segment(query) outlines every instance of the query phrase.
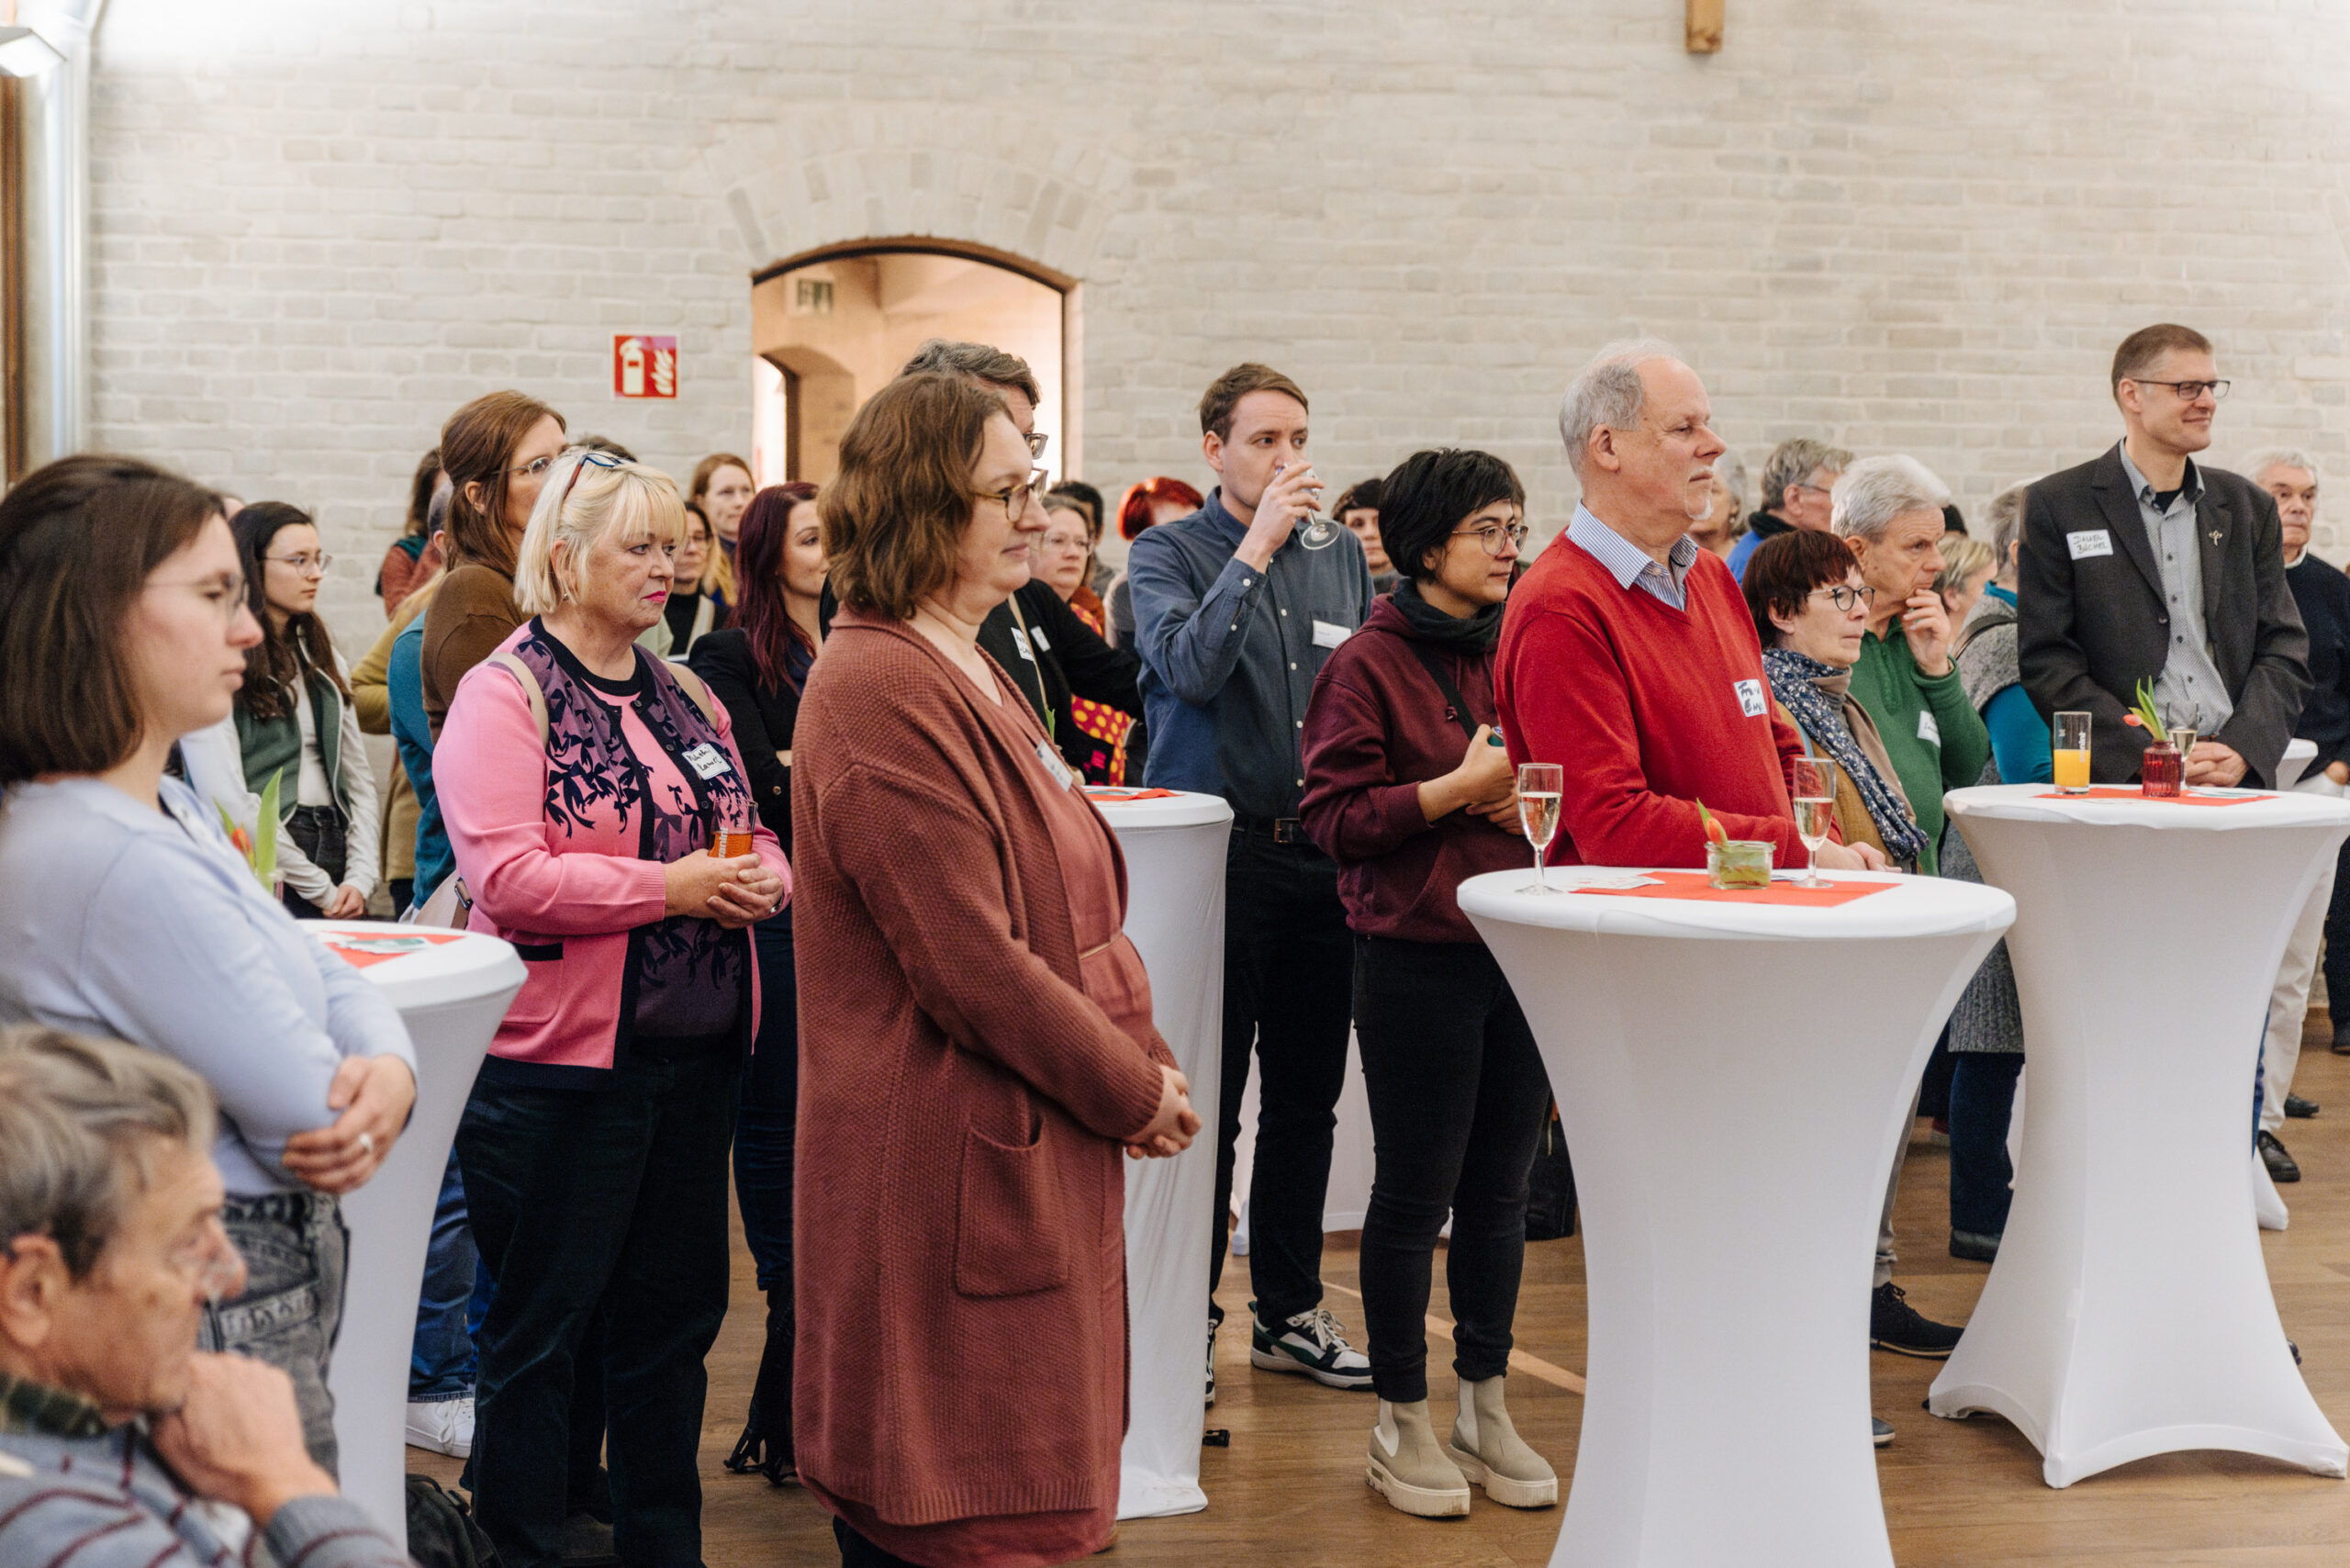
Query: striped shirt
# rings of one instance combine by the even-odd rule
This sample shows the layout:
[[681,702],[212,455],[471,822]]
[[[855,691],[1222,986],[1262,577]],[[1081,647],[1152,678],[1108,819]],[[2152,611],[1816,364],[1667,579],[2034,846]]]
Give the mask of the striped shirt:
[[1700,547],[1685,534],[1677,538],[1668,553],[1668,565],[1662,565],[1600,520],[1579,503],[1566,533],[1569,541],[1594,556],[1628,592],[1637,587],[1676,610],[1686,610],[1684,582]]

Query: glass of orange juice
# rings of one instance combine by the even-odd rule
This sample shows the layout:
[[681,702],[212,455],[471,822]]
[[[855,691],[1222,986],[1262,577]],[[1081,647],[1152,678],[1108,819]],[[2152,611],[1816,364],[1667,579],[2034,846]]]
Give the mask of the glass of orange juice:
[[2053,745],[2054,784],[2062,793],[2085,795],[2089,790],[2091,714],[2086,711],[2058,711],[2053,717]]

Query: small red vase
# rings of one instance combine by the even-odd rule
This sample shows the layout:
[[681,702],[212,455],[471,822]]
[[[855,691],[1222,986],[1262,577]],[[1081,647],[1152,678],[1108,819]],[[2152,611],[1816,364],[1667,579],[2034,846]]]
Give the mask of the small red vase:
[[2165,741],[2150,745],[2143,753],[2142,767],[2142,793],[2146,799],[2179,799],[2182,793],[2185,757],[2178,748]]

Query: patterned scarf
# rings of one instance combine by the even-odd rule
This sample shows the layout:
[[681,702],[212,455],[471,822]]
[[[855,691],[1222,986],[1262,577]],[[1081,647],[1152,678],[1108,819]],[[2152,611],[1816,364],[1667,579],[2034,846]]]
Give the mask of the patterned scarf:
[[1842,711],[1851,672],[1784,647],[1764,649],[1762,659],[1774,695],[1807,737],[1825,751],[1852,782],[1887,848],[1895,859],[1914,865],[1928,840],[1902,798],[1887,782],[1855,741]]

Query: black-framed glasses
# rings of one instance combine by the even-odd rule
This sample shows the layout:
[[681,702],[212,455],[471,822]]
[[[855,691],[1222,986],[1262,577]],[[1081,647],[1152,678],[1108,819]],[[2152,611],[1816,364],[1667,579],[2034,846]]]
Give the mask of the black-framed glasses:
[[1491,524],[1476,529],[1456,530],[1453,537],[1474,537],[1488,555],[1497,558],[1502,554],[1502,541],[1505,537],[1512,545],[1522,547],[1529,532],[1529,527],[1522,522],[1509,525]]
[[1848,585],[1833,585],[1814,589],[1814,596],[1824,594],[1829,597],[1834,609],[1840,612],[1849,612],[1857,606],[1872,607],[1877,590],[1871,587],[1853,588]]
[[1047,471],[1037,467],[1026,481],[1008,487],[999,492],[975,492],[975,498],[995,500],[1004,507],[1007,523],[1017,523],[1032,504],[1040,504],[1047,491],[1049,476]]
[[2154,381],[2131,376],[2137,384],[2165,386],[2174,391],[2183,402],[2195,402],[2208,390],[2215,400],[2225,399],[2232,383],[2227,379],[2194,380],[2174,382]]
[[315,554],[303,553],[288,555],[265,555],[263,560],[286,566],[298,575],[305,576],[315,574],[323,577],[334,558],[330,553],[322,551]]

